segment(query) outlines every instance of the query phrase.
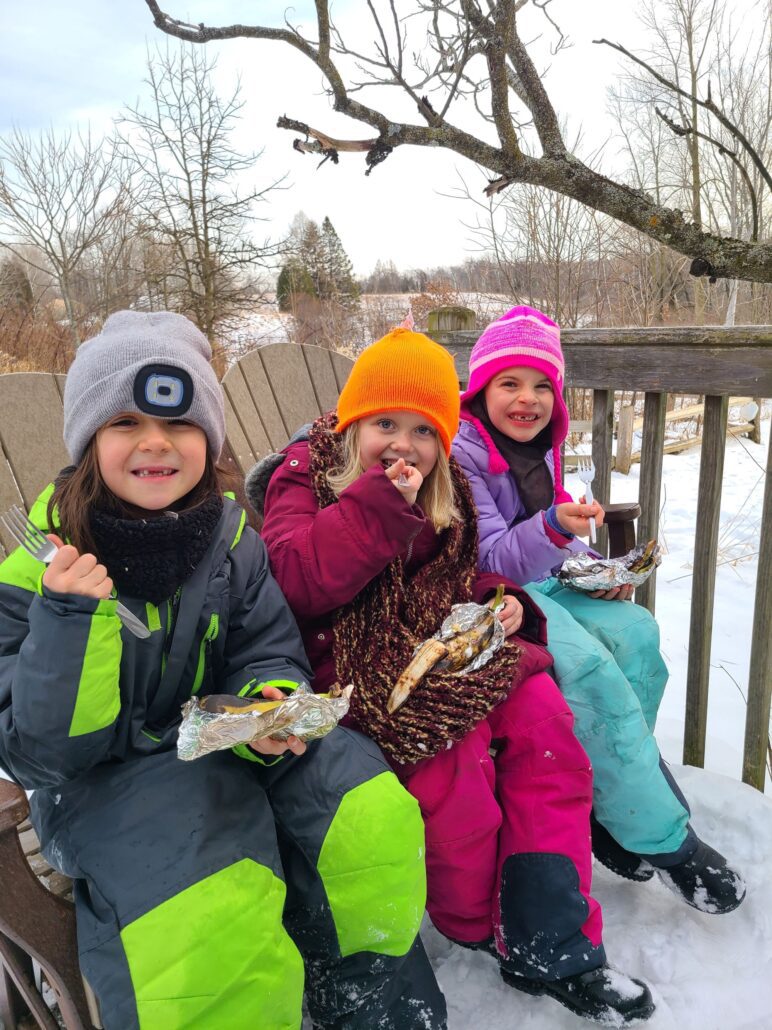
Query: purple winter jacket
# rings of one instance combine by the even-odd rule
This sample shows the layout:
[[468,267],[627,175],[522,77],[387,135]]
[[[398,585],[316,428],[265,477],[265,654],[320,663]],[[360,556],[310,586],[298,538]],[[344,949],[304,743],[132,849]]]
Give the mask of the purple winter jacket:
[[[481,570],[500,573],[521,584],[543,580],[572,553],[589,552],[590,548],[580,538],[566,539],[565,546],[559,546],[547,529],[541,511],[528,518],[507,463],[481,425],[462,410],[462,420],[451,450],[470,482],[475,503],[478,509],[479,561]],[[562,487],[556,487],[556,503],[571,501],[570,497]],[[544,457],[554,479],[553,459],[551,451]]]

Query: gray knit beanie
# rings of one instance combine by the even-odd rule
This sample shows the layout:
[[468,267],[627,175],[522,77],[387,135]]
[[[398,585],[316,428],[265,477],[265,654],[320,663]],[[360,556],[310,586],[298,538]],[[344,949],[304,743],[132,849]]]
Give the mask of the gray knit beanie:
[[224,405],[222,390],[210,362],[211,348],[206,338],[192,322],[183,315],[170,312],[145,313],[125,310],[109,315],[100,334],[81,344],[66,377],[64,397],[64,441],[73,462],[77,465],[95,432],[115,415],[123,411],[139,412],[167,419],[185,418],[204,429],[213,458],[219,458],[225,435]]

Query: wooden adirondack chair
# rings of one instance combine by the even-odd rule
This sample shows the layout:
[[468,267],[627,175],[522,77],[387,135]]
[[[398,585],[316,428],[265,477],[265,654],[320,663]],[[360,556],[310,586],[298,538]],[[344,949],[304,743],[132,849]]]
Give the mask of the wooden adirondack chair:
[[[25,793],[13,783],[0,779],[0,1017],[7,1030],[33,1025],[52,1030],[58,1025],[42,997],[41,975],[53,991],[66,1030],[81,1030],[100,1026],[95,1000],[79,974],[75,922],[70,880],[51,869],[39,853],[39,843],[27,819],[29,810]],[[273,344],[246,354],[224,377],[227,436],[225,457],[241,475],[263,456],[284,446],[296,429],[334,407],[353,361],[330,350],[291,344]],[[42,488],[69,460],[62,442],[64,377],[41,373],[0,374],[0,513],[17,503],[27,511]],[[625,553],[634,543],[633,519],[641,512],[637,504],[617,505],[611,526],[611,554]],[[0,559],[14,546],[0,525]]]

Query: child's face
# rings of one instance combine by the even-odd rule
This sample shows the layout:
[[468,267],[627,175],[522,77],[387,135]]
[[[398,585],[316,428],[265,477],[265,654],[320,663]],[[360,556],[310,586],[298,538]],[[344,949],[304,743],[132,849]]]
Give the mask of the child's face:
[[439,438],[437,430],[424,416],[406,411],[387,411],[361,420],[359,442],[361,462],[365,470],[380,463],[385,469],[401,458],[418,469],[424,479],[432,472],[438,456]]
[[534,439],[550,422],[553,410],[554,400],[552,385],[549,379],[537,369],[524,366],[513,366],[496,375],[485,388],[485,400],[490,421],[500,432],[517,442],[525,443]]
[[114,417],[96,433],[96,441],[98,464],[103,480],[110,491],[125,502],[149,511],[161,511],[169,508],[198,484],[205,470],[208,439],[201,428],[181,419],[163,420],[144,414],[125,412]]

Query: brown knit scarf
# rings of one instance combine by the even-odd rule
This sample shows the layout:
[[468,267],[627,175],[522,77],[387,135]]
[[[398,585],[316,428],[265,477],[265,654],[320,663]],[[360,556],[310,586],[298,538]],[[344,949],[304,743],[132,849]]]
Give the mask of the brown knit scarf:
[[[438,753],[462,738],[506,697],[515,680],[521,648],[507,642],[482,669],[470,674],[429,673],[396,714],[387,714],[386,702],[399,676],[411,660],[415,646],[436,631],[454,603],[470,602],[477,568],[477,530],[476,513],[467,479],[453,458],[451,472],[461,518],[445,529],[440,553],[406,581],[401,558],[396,558],[347,605],[338,610],[334,622],[334,655],[338,682],[355,684],[349,716],[356,727],[376,741],[388,756],[399,764],[413,763]],[[342,466],[341,437],[332,431],[338,420],[333,412],[318,419],[311,428],[309,439],[311,481],[321,509],[338,501],[327,481],[326,472]]]

